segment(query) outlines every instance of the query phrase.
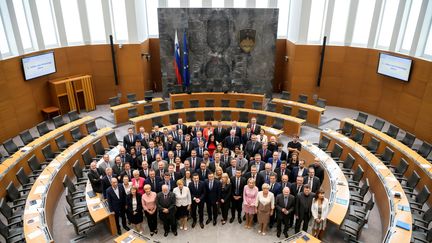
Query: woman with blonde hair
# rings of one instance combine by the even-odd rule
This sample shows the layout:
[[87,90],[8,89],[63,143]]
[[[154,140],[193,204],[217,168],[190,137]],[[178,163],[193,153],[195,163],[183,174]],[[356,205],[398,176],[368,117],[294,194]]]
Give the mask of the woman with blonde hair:
[[311,210],[313,218],[312,235],[315,237],[320,238],[320,236],[321,232],[325,230],[326,226],[326,221],[328,213],[329,206],[329,202],[327,198],[325,198],[325,194],[323,189],[320,189],[316,194],[314,200],[313,198]]
[[144,187],[144,189],[145,193],[142,195],[141,200],[142,205],[148,224],[150,231],[150,235],[153,236],[153,234],[157,234],[158,231],[157,226],[157,213],[156,192],[151,191],[151,185],[147,183]]
[[230,202],[232,186],[229,177],[227,173],[223,173],[221,177],[221,187],[220,206],[222,213],[222,219],[221,221],[223,226],[226,223],[228,215],[228,211],[230,206]]
[[186,224],[190,209],[191,205],[191,195],[188,187],[183,185],[185,184],[184,183],[182,179],[180,179],[176,181],[177,187],[173,189],[173,193],[175,194],[176,200],[176,217],[180,222],[180,227],[178,227],[182,230],[186,230],[188,229]]
[[218,166],[219,167],[216,167],[215,171],[214,175],[215,173],[215,180],[216,180],[220,181],[222,177],[223,173],[223,171],[222,167]]
[[257,213],[256,202],[257,197],[258,193],[258,189],[255,185],[255,181],[253,178],[249,178],[247,182],[247,184],[244,188],[243,193],[243,211],[245,212],[246,220],[245,228],[249,229],[252,227],[254,215],[255,214]]
[[262,186],[262,191],[258,192],[256,199],[257,216],[258,220],[259,228],[258,233],[262,233],[262,235],[265,235],[267,230],[267,226],[269,222],[270,218],[273,214],[275,205],[274,201],[275,201],[273,193],[269,191],[270,187],[270,185],[266,183],[265,182]]

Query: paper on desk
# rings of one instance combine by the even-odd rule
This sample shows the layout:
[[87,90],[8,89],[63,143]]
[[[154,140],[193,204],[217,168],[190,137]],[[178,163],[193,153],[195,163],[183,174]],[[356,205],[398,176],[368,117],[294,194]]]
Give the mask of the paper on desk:
[[27,224],[32,224],[40,221],[40,217],[38,216],[36,216],[32,218],[27,221]]
[[25,152],[31,149],[33,147],[27,146],[23,147],[20,149],[20,151]]
[[43,233],[40,229],[37,230],[31,233],[27,234],[27,236],[29,239],[33,239],[37,237]]
[[36,194],[41,194],[45,192],[46,187],[42,185],[37,187],[36,186],[35,193]]
[[89,199],[88,198],[87,203],[90,204],[96,204],[100,203],[100,198],[96,197],[97,198]]
[[47,179],[51,176],[47,174],[42,174],[44,175],[41,175],[37,178],[42,179]]
[[427,164],[421,164],[421,167],[425,168],[426,169],[432,168],[431,167],[431,165]]

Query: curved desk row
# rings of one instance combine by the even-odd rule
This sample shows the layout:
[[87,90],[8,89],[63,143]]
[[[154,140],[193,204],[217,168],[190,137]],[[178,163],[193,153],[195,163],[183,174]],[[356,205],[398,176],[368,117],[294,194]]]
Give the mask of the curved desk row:
[[73,140],[70,133],[70,130],[78,126],[80,127],[81,132],[83,135],[87,134],[87,130],[85,124],[90,121],[94,120],[94,118],[87,116],[82,118],[64,125],[36,139],[12,155],[1,164],[0,165],[0,197],[4,197],[6,193],[6,187],[10,181],[14,182],[15,186],[19,187],[19,183],[15,176],[18,170],[23,167],[25,172],[28,174],[32,171],[28,165],[27,161],[31,156],[35,155],[41,161],[45,161],[45,158],[42,152],[42,150],[47,144],[51,144],[52,152],[58,151],[57,145],[54,139],[62,134],[69,143]]
[[[345,122],[349,123],[353,125],[354,129],[353,134],[356,130],[360,130],[364,132],[364,136],[362,144],[368,144],[372,137],[379,139],[380,143],[377,153],[382,154],[387,146],[394,151],[394,155],[392,159],[391,164],[396,166],[399,162],[401,158],[404,158],[409,164],[408,170],[406,171],[405,176],[408,177],[412,174],[413,171],[416,171],[421,178],[416,188],[421,189],[426,185],[430,188],[432,188],[432,164],[420,155],[415,151],[410,148],[397,140],[389,136],[383,132],[377,130],[369,126],[349,118],[346,118],[341,121],[341,128],[343,127]],[[432,197],[430,197],[428,201],[428,205],[432,205]]]
[[160,102],[161,103],[165,101],[161,98],[153,98],[150,102],[143,100],[121,104],[110,108],[112,113],[113,113],[114,117],[115,124],[119,124],[122,123],[127,122],[129,118],[128,113],[128,109],[133,108],[137,108],[137,112],[140,116],[144,114],[144,106],[148,104],[151,104],[154,112],[156,112],[160,111],[159,106]]
[[344,174],[338,164],[324,151],[319,148],[308,141],[302,141],[302,149],[300,153],[300,158],[305,159],[307,167],[308,166],[313,163],[315,158],[319,158],[321,164],[324,169],[325,173],[325,177],[322,185],[321,186],[324,190],[326,194],[325,196],[329,199],[330,207],[327,219],[339,227],[341,225],[346,215],[348,210],[350,197],[350,193],[347,180]]
[[[100,139],[104,147],[109,147],[105,136],[114,130],[110,128],[103,128],[94,133],[87,136],[72,145],[56,157],[42,172],[33,185],[28,195],[23,216],[24,232],[25,238],[27,242],[53,242],[52,234],[53,222],[53,218],[58,201],[64,190],[62,182],[65,174],[72,178],[74,177],[72,166],[76,160],[81,161],[81,166],[85,165],[81,159],[81,153],[88,148],[92,148],[93,143]],[[89,150],[93,153],[93,148]]]
[[187,121],[186,117],[186,113],[191,112],[195,112],[197,120],[203,121],[205,112],[213,112],[213,120],[222,120],[222,111],[227,111],[231,112],[230,120],[239,120],[240,112],[245,112],[248,116],[248,120],[259,115],[266,116],[265,124],[259,124],[264,125],[271,126],[276,118],[283,119],[282,129],[285,133],[289,135],[296,134],[300,134],[301,125],[305,122],[305,120],[294,117],[266,111],[240,108],[222,107],[201,107],[199,108],[194,108],[180,109],[161,112],[154,113],[137,117],[129,120],[135,125],[136,131],[142,126],[148,131],[152,130],[153,124],[152,119],[160,119],[162,123],[166,125],[171,124],[170,119],[170,115],[176,115],[181,118],[185,121],[190,122],[194,121]]
[[[331,150],[337,142],[343,149],[341,159],[344,160],[349,152],[355,159],[354,169],[360,164],[364,170],[365,176],[370,181],[370,190],[375,194],[376,202],[380,213],[383,236],[382,242],[410,242],[412,233],[412,226],[409,231],[395,226],[398,221],[412,225],[412,215],[409,209],[409,202],[406,195],[399,182],[392,173],[374,154],[370,153],[367,149],[341,134],[332,130],[323,130],[320,135],[330,138],[329,150]],[[400,194],[400,198],[395,198],[394,195],[396,192]]]
[[236,107],[236,102],[239,100],[244,100],[245,102],[244,107],[249,109],[253,107],[253,102],[260,102],[263,106],[264,100],[264,95],[260,94],[236,93],[211,92],[203,92],[201,93],[194,93],[188,94],[184,93],[180,94],[170,94],[170,99],[171,109],[174,109],[174,103],[177,101],[183,101],[184,108],[190,108],[189,100],[198,100],[199,104],[198,107],[206,107],[206,100],[214,100],[214,107],[222,107],[221,100],[230,100],[229,107]]
[[307,111],[307,120],[306,118],[307,123],[318,126],[320,125],[321,116],[325,111],[325,109],[320,107],[295,101],[281,99],[277,98],[273,98],[270,103],[274,103],[276,106],[276,112],[282,113],[283,109],[283,106],[288,106],[292,107],[291,115],[296,116],[298,115],[299,111],[299,109],[303,109]]

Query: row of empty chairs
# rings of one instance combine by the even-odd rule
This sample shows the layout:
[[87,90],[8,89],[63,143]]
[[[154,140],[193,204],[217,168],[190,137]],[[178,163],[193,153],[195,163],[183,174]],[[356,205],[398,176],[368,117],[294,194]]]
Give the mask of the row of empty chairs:
[[[326,104],[326,99],[318,98],[316,101],[315,105],[322,108],[325,108]],[[308,102],[308,95],[302,94],[301,93],[298,97],[298,102],[307,104]],[[281,99],[287,100],[291,100],[291,93],[287,91],[282,91]]]
[[[133,118],[139,116],[138,111],[139,110],[135,107],[131,107],[133,108],[128,108],[128,116],[129,118]],[[147,114],[151,114],[155,112],[153,109],[153,105],[151,104],[146,104],[148,105],[144,105],[144,115]],[[160,112],[167,111],[169,110],[168,106],[168,102],[163,102],[159,103],[159,110]]]
[[[121,104],[120,100],[121,98],[121,94],[117,95],[119,96],[116,96],[109,98],[109,103],[111,107],[116,106]],[[133,102],[137,102],[137,98],[135,93],[128,93],[127,95],[126,93],[127,102],[131,103]],[[149,90],[144,92],[144,99],[147,100],[151,100],[153,97],[153,90]]]

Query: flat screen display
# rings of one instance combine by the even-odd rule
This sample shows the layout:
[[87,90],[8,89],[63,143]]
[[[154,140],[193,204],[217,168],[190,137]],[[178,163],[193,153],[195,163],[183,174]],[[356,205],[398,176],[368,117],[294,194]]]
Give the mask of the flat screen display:
[[22,58],[22,64],[24,76],[25,80],[28,80],[43,76],[57,72],[56,71],[55,60],[54,56],[54,52],[46,52],[48,53],[44,53],[32,56]]
[[404,58],[384,53],[380,53],[377,73],[387,76],[407,82],[409,81],[410,74],[412,65],[412,59]]

